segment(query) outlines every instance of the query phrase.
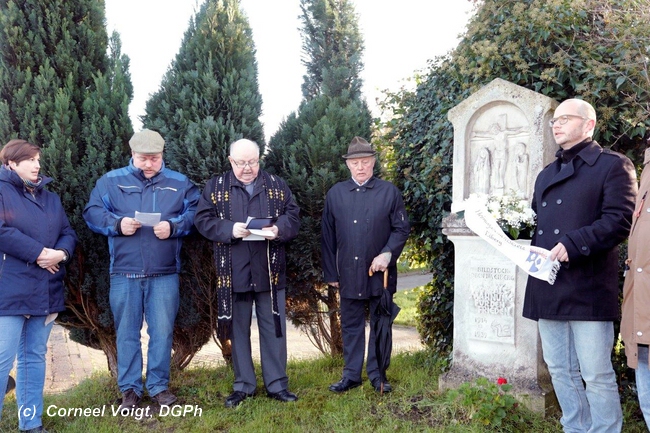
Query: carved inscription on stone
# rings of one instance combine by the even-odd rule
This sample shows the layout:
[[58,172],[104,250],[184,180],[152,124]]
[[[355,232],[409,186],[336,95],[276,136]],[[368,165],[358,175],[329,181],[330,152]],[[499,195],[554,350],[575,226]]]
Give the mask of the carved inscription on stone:
[[515,340],[515,331],[514,327],[516,275],[516,266],[510,260],[488,259],[481,257],[473,257],[470,261],[470,273],[471,305],[469,311],[470,338],[478,340],[514,344]]

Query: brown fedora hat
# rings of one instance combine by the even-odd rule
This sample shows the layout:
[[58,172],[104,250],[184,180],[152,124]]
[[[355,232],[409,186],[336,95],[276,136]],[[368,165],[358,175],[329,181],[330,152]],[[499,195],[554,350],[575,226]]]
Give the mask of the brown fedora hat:
[[370,143],[367,142],[363,137],[355,136],[350,143],[348,149],[348,153],[342,156],[345,159],[360,158],[372,156],[376,155],[376,151],[373,150]]

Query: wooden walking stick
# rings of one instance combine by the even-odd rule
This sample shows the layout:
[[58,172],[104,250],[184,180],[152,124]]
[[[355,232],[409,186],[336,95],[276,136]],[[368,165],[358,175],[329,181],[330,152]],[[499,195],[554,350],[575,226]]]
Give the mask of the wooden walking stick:
[[[384,279],[383,283],[384,289],[387,289],[388,285],[388,270],[387,268],[384,272]],[[368,273],[370,277],[371,276],[373,275],[373,271],[371,270],[370,269]]]

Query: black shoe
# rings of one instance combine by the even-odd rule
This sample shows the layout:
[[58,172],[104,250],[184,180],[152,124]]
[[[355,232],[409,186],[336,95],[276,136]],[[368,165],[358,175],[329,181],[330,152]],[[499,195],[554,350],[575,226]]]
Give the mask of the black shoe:
[[5,394],[5,395],[12,391],[14,388],[15,390],[16,384],[14,378],[10,375],[9,374],[8,379]]
[[225,407],[232,408],[236,407],[240,404],[247,398],[252,397],[253,394],[248,394],[242,391],[235,391],[227,397],[225,401]]
[[126,408],[133,408],[138,406],[141,400],[141,397],[137,395],[137,393],[133,389],[129,389],[123,393],[122,401],[119,407],[119,410]]
[[160,406],[170,406],[177,401],[177,397],[172,393],[168,390],[165,390],[150,398]]
[[267,396],[274,399],[284,402],[293,402],[298,400],[298,397],[293,393],[287,390],[282,390],[282,391],[275,393],[273,393],[267,392]]
[[329,390],[334,392],[341,393],[360,386],[362,382],[353,381],[349,379],[344,377],[338,382],[334,384],[330,385]]
[[383,390],[382,387],[381,379],[377,378],[372,381],[372,385],[375,390],[376,391],[382,393],[389,393],[392,391],[392,387],[388,381],[383,382]]

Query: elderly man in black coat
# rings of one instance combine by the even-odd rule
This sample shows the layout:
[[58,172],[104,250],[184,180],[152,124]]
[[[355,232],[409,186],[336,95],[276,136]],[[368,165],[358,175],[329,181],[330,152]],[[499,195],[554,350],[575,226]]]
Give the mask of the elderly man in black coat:
[[[340,289],[340,311],[343,345],[344,367],[342,379],[328,388],[339,393],[360,386],[365,347],[365,313],[368,302],[372,320],[384,290],[382,272],[388,272],[388,289],[392,296],[396,290],[397,272],[396,263],[408,237],[410,227],[400,191],[391,183],[374,177],[375,152],[367,141],[360,137],[354,137],[344,158],[351,174],[351,178],[335,185],[328,191],[322,219],[322,259],[325,282]],[[391,392],[391,385],[386,381],[382,386],[375,347],[375,336],[371,326],[369,338],[366,371],[375,391]]]
[[537,228],[531,244],[550,250],[552,259],[558,258],[562,265],[554,285],[529,276],[522,316],[538,321],[543,353],[562,412],[561,424],[566,432],[621,431],[622,415],[615,374],[610,360],[614,341],[613,321],[619,317],[618,298],[618,246],[629,234],[636,190],[636,177],[633,164],[627,157],[601,147],[592,137],[596,122],[596,113],[591,105],[579,99],[569,99],[558,106],[550,123],[556,143],[560,146],[557,159],[542,170],[536,180],[532,206],[537,214]]

